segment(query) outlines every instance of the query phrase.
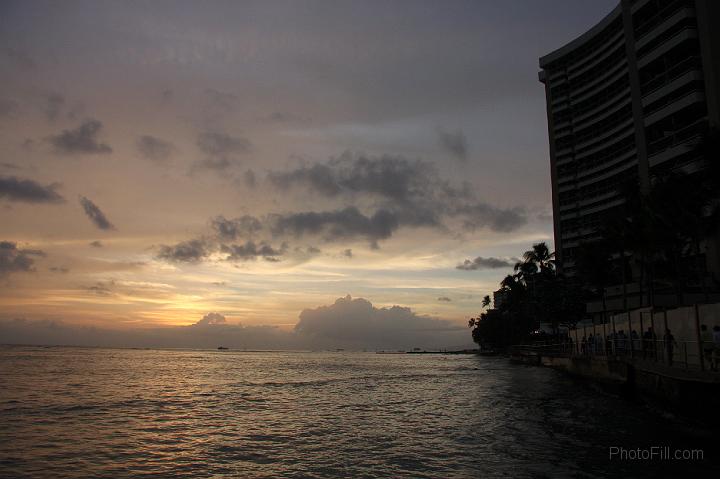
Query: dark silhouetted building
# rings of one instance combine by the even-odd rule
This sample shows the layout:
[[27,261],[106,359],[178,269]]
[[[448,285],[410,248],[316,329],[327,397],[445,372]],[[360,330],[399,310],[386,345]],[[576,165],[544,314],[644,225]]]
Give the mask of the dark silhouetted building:
[[619,5],[595,26],[568,44],[540,58],[540,81],[545,84],[551,166],[555,245],[559,266],[566,275],[576,275],[575,260],[579,244],[598,239],[598,228],[607,216],[615,214],[625,201],[621,185],[634,178],[641,189],[648,189],[652,176],[670,170],[697,171],[701,164],[697,144],[709,125],[720,126],[720,0],[622,0]]

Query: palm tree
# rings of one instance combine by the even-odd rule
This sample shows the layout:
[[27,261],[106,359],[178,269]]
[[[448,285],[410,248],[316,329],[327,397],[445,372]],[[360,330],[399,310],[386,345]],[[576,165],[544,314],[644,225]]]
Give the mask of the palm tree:
[[555,253],[550,251],[546,243],[544,241],[539,243],[533,244],[532,249],[527,251],[523,255],[523,262],[526,264],[531,263],[536,265],[540,272],[554,269],[554,261]]
[[491,299],[489,295],[485,295],[481,303],[483,308],[487,308],[491,303]]

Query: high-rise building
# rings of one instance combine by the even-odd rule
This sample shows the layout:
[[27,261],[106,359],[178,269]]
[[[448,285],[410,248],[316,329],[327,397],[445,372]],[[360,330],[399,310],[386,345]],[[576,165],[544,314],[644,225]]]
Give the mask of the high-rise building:
[[598,228],[607,216],[616,213],[625,201],[621,185],[634,178],[641,189],[648,188],[653,176],[671,170],[696,171],[701,164],[697,144],[710,125],[720,126],[720,0],[622,0],[619,5],[591,29],[564,46],[540,58],[539,80],[545,85],[551,166],[555,245],[559,266],[565,274],[571,276],[577,272],[575,260],[580,244],[598,239]]

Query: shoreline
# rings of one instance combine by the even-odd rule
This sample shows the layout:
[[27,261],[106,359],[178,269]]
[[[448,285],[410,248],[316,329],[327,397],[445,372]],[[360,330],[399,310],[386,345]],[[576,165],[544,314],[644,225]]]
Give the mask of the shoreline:
[[699,422],[707,426],[720,426],[720,418],[716,414],[720,407],[720,375],[697,371],[682,370],[665,365],[638,361],[633,362],[611,357],[604,358],[576,357],[562,356],[532,352],[513,351],[505,355],[511,362],[551,368],[600,388],[604,391],[675,415],[681,418]]

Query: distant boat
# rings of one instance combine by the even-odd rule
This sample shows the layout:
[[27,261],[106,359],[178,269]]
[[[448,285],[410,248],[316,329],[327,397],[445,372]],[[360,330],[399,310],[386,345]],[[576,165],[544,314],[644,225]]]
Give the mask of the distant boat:
[[216,349],[221,350],[228,350],[229,348],[222,346],[220,346]]

